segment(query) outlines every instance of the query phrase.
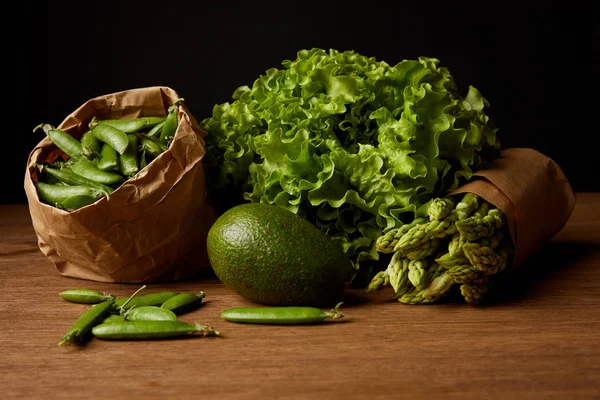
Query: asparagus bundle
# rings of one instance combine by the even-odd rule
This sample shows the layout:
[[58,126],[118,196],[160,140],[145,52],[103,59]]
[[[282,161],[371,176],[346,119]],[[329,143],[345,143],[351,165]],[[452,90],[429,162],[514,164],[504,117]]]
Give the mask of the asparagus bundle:
[[374,291],[388,285],[392,287],[395,293],[394,298],[404,304],[422,304],[433,303],[446,295],[453,286],[460,285],[460,292],[466,303],[479,303],[499,274],[506,269],[514,252],[514,248],[503,212],[488,202],[473,193],[466,193],[458,203],[454,198],[437,198],[432,201],[428,210],[428,218],[416,218],[410,223],[389,231],[377,239],[376,246],[379,253],[393,253],[387,269],[376,274],[368,286],[367,291]]

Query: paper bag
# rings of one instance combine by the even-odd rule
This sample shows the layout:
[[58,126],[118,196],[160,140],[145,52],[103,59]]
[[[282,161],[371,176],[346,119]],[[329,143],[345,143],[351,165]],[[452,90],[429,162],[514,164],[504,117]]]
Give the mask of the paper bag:
[[553,160],[531,148],[509,148],[502,151],[499,158],[494,160],[491,167],[475,173],[473,179],[450,194],[452,195],[469,192],[474,193],[502,210],[506,216],[515,251],[511,266],[513,269],[519,266],[531,255],[540,249],[543,244],[560,231],[570,217],[576,201],[576,197],[567,179],[559,165]]
[[[88,206],[69,212],[40,202],[34,184],[37,178],[35,163],[49,163],[66,156],[46,137],[31,152],[28,160],[24,184],[34,229],[38,239],[39,248],[54,265],[60,274],[71,277],[104,282],[147,282],[170,281],[191,278],[210,268],[205,246],[208,230],[217,217],[206,201],[206,191],[202,161],[205,151],[204,133],[183,103],[179,108],[177,131],[170,147],[132,178],[126,181],[111,194],[110,199],[103,198]],[[85,132],[92,117],[103,119],[129,119],[146,116],[165,116],[168,108],[180,95],[168,87],[150,87],[124,91],[94,98],[86,102],[63,121],[58,127],[78,138]]]

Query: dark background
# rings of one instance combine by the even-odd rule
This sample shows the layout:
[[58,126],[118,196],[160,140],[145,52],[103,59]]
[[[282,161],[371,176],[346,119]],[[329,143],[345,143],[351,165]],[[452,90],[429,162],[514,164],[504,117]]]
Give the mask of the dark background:
[[282,59],[294,59],[298,50],[316,47],[355,51],[391,64],[421,56],[436,57],[452,73],[461,92],[465,94],[469,85],[475,86],[491,104],[488,114],[495,120],[503,147],[532,147],[554,159],[562,166],[575,191],[599,191],[597,154],[599,77],[597,42],[599,30],[591,3],[557,2],[564,5],[510,5],[505,2],[358,2],[202,2],[145,2],[123,1],[119,2],[24,2],[17,4],[21,12],[4,14],[6,24],[15,20],[19,29],[4,33],[10,54],[3,64],[16,71],[7,76],[6,84],[17,86],[15,99],[5,106],[9,129],[3,134],[9,159],[4,165],[5,190],[1,191],[1,203],[24,203],[23,177],[28,154],[44,134],[32,132],[32,128],[42,122],[57,125],[71,112],[92,97],[138,87],[164,85],[176,89],[198,121],[210,115],[213,105],[227,101],[238,86],[249,85],[270,67],[280,67]]

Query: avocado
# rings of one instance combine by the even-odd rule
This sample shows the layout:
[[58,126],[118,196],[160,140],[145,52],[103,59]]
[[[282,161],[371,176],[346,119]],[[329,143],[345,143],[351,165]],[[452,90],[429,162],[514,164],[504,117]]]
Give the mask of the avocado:
[[262,203],[245,203],[231,208],[223,213],[210,228],[207,239],[207,252],[212,267],[217,277],[229,288],[243,297],[257,303],[278,306],[300,306],[329,307],[341,300],[354,272],[351,261],[344,254],[341,245],[305,219],[281,207]]

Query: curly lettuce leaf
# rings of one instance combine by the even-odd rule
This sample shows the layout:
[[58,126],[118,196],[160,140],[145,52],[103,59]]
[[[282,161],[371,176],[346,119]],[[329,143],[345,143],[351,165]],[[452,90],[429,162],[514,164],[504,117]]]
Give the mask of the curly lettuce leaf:
[[405,60],[393,66],[352,51],[315,49],[298,51],[296,60],[284,60],[281,69],[272,68],[256,79],[252,86],[242,86],[234,92],[232,101],[214,107],[212,116],[203,120],[200,125],[207,131],[207,173],[210,186],[239,194],[240,201],[262,202],[277,205],[303,216],[340,243],[357,268],[379,259],[374,245],[378,235],[409,222],[417,216],[425,216],[427,207],[432,198],[444,195],[471,178],[473,173],[497,155],[500,146],[495,129],[484,110],[490,105],[473,86],[464,97],[459,94],[452,76],[435,58],[421,57],[417,60]]

